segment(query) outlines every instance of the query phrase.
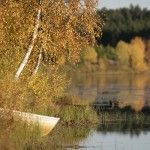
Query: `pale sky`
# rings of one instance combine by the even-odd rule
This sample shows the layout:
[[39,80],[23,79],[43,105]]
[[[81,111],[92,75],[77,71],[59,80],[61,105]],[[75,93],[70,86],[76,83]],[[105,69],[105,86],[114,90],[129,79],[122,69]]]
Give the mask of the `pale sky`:
[[131,5],[129,4],[137,5],[137,3],[140,7],[145,8],[145,7],[149,9],[150,9],[150,0],[99,0],[99,3],[98,8],[106,7],[107,8],[114,8],[112,9],[117,8],[124,7],[128,7]]

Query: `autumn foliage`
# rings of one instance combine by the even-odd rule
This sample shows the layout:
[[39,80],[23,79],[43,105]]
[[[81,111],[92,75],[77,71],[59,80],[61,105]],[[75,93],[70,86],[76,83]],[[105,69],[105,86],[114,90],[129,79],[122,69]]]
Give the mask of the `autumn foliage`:
[[[121,71],[127,71],[135,73],[139,73],[148,71],[149,61],[149,57],[148,59],[149,53],[149,48],[147,51],[145,44],[145,43],[141,37],[135,37],[128,43],[124,41],[119,41],[116,47],[114,48],[108,45],[109,46],[98,46],[87,48],[85,52],[86,52],[83,56],[82,58],[85,63],[86,61],[85,68],[92,62],[94,64],[90,65],[90,68],[94,68],[91,70],[102,71],[116,70]],[[89,67],[86,71],[90,71]]]
[[[0,58],[1,56],[0,65],[0,83],[3,85],[0,91],[0,99],[1,107],[8,106],[10,109],[11,105],[20,104],[15,108],[22,108],[21,104],[26,101],[29,103],[32,102],[32,105],[40,106],[45,105],[49,105],[53,100],[62,95],[69,81],[66,77],[65,72],[60,70],[68,63],[75,63],[79,61],[81,50],[90,45],[95,44],[95,38],[102,29],[103,22],[101,18],[96,16],[96,10],[97,0],[86,0],[81,2],[78,0],[70,0],[66,1],[62,0],[30,0],[26,1],[22,0],[18,1],[14,0],[2,0],[0,3]],[[29,48],[33,51],[29,55],[24,68],[17,82],[13,79],[17,70]],[[39,65],[38,71],[33,77],[33,73],[39,57],[40,52],[42,56],[41,61]],[[38,31],[34,31],[36,26],[38,27]],[[39,13],[39,18],[37,18],[37,13]],[[102,26],[98,26],[98,21]]]
[[123,68],[121,69],[126,69],[130,67],[130,55],[131,51],[130,46],[128,43],[121,41],[117,44],[116,51],[116,52],[118,56],[119,65]]
[[121,67],[125,66],[126,68],[130,68],[129,67],[133,69],[134,71],[138,72],[142,72],[147,70],[148,69],[147,65],[145,61],[145,47],[144,43],[140,37],[136,37],[130,41],[132,42],[130,43],[128,43],[120,41],[117,46],[117,48],[116,48],[119,60]]
[[93,47],[89,47],[84,51],[83,56],[83,58],[81,58],[85,61],[87,61],[91,63],[96,63],[97,61],[97,54],[94,48]]
[[144,43],[141,38],[137,37],[135,37],[131,42],[131,48],[132,46],[131,51],[132,65],[133,69],[140,72],[142,71],[146,71],[148,68],[145,61],[145,47]]

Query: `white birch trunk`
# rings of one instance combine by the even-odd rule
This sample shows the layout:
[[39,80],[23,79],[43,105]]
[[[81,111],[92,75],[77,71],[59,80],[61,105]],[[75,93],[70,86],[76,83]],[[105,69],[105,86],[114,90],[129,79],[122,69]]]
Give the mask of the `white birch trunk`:
[[37,72],[39,68],[41,62],[42,56],[42,50],[40,50],[40,51],[36,65],[32,75],[35,75]]
[[37,15],[35,24],[34,31],[33,33],[31,42],[27,50],[27,54],[26,52],[25,56],[22,61],[15,75],[15,79],[18,79],[21,73],[26,65],[31,54],[32,50],[34,46],[35,40],[37,37],[38,33],[38,29],[40,25],[41,10],[42,9],[39,9]]

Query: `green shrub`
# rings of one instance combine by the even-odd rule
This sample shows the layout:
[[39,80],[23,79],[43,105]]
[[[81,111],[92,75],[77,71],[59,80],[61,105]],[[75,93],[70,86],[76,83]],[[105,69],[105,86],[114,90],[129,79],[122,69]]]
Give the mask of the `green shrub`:
[[104,58],[112,60],[117,60],[118,58],[114,48],[110,46],[107,46],[105,47],[101,45],[102,46],[96,46],[95,48],[98,55],[98,58]]

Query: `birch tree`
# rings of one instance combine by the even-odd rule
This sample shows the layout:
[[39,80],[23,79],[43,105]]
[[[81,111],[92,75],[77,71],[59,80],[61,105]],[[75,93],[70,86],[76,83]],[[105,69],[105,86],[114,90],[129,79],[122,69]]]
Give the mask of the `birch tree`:
[[[18,16],[16,19],[17,22],[14,22],[14,24],[6,24],[12,28],[16,27],[14,37],[19,39],[12,44],[16,45],[20,47],[20,40],[22,45],[23,39],[26,39],[24,44],[22,52],[24,52],[24,55],[15,74],[15,79],[19,78],[20,75],[24,69],[28,62],[32,54],[35,53],[39,54],[39,48],[35,49],[34,47],[38,44],[36,41],[38,37],[43,48],[48,54],[55,53],[59,60],[63,54],[68,62],[76,63],[79,59],[80,51],[87,46],[94,44],[96,35],[97,37],[101,31],[101,29],[97,23],[98,21],[96,15],[96,10],[97,0],[66,0],[68,1],[60,0],[44,0],[40,1],[34,0],[25,1],[21,0],[19,1],[11,0],[9,1],[3,1],[1,5],[2,5],[5,10],[1,15],[1,17],[7,20],[8,15],[6,14],[9,9],[14,9],[13,13]],[[27,22],[31,23],[26,25],[26,28],[30,29],[30,33],[26,34],[25,30],[20,33],[22,35],[17,35],[17,30],[18,26],[21,32],[21,30],[22,22],[26,23]],[[102,18],[99,18],[101,24],[103,24]],[[10,31],[6,30],[7,33],[9,34]],[[37,56],[35,58],[31,58],[36,60]]]
[[[95,38],[102,32],[101,29],[103,22],[101,18],[97,18],[96,12],[97,0],[41,0],[43,1],[35,0],[2,0],[0,3],[0,70],[0,82],[3,87],[0,92],[0,102],[9,104],[12,99],[12,104],[19,103],[19,105],[33,101],[36,106],[49,105],[51,100],[62,96],[64,90],[68,83],[68,80],[64,74],[60,73],[60,69],[67,63],[71,63],[76,64],[80,58],[80,52],[88,46],[95,44]],[[32,95],[32,100],[30,100],[30,95]],[[18,81],[14,80],[14,76]],[[41,67],[40,71],[37,70]]]
[[37,13],[36,22],[35,21],[35,26],[32,37],[31,42],[32,43],[30,43],[24,58],[23,59],[18,69],[17,70],[16,75],[15,73],[15,78],[18,79],[22,71],[27,63],[30,56],[33,48],[34,46],[34,44],[38,34],[38,30],[40,25],[41,11],[41,9],[39,9]]

